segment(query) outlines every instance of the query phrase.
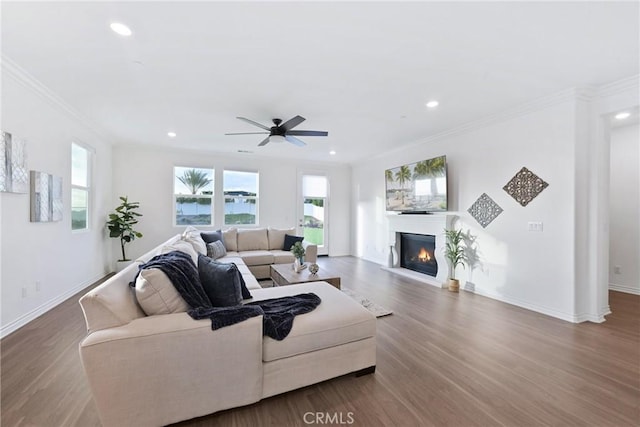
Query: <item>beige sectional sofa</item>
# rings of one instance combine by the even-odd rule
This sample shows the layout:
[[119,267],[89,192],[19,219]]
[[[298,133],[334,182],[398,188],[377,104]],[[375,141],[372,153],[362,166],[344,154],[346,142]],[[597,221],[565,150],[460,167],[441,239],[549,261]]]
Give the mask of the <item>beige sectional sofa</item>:
[[210,319],[194,320],[185,312],[147,316],[138,303],[135,293],[129,286],[138,271],[138,265],[149,260],[157,254],[180,246],[182,238],[179,234],[143,256],[139,260],[80,298],[89,335],[80,343],[80,355],[85,373],[102,422],[104,426],[160,426],[256,402],[264,398],[350,373],[360,374],[374,372],[376,362],[376,321],[374,316],[351,298],[324,281],[262,289],[244,262],[243,253],[250,250],[232,251],[220,261],[237,263],[254,301],[311,292],[319,296],[322,302],[315,310],[296,317],[289,335],[282,341],[263,336],[262,315],[233,325],[212,331]]
[[[282,250],[286,235],[295,235],[295,229],[277,229],[269,227],[265,228],[240,229],[232,228],[222,232],[224,244],[229,258],[240,258],[257,279],[266,279],[270,277],[270,265],[279,264],[294,263],[294,258],[289,250]],[[305,248],[305,263],[315,263],[317,259],[317,246],[306,241],[301,242]]]

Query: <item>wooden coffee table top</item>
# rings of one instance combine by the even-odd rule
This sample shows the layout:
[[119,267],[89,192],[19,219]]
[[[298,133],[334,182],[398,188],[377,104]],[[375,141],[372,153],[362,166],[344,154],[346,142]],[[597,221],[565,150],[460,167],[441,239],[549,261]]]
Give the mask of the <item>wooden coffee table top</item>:
[[294,271],[291,264],[273,264],[270,271],[272,280],[274,281],[274,285],[281,286],[304,283],[316,281],[325,281],[337,288],[340,289],[340,277],[336,274],[327,269],[321,268],[316,275],[310,274],[308,265],[307,263],[307,268],[298,273]]

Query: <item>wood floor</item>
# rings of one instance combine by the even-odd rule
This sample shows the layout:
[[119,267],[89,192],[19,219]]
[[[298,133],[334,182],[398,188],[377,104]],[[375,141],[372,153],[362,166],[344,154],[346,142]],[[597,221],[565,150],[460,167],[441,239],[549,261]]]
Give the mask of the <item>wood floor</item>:
[[[184,422],[180,426],[294,426],[340,424],[363,426],[640,426],[640,296],[610,292],[610,304],[613,312],[603,324],[572,324],[465,292],[455,294],[393,275],[380,269],[378,265],[350,257],[320,259],[321,266],[328,263],[342,275],[342,286],[349,288],[394,311],[393,315],[378,319],[377,372],[360,377],[346,376],[267,399],[255,404]],[[77,300],[79,294],[1,341],[1,426],[96,426],[100,425],[79,361],[78,344],[85,334],[84,320]]]

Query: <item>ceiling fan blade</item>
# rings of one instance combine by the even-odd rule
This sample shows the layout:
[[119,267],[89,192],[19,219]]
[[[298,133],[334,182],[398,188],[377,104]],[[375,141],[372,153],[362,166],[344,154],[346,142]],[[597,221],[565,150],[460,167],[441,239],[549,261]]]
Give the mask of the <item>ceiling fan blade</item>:
[[258,127],[259,127],[265,130],[270,131],[270,128],[263,125],[259,123],[243,117],[237,117],[237,119],[239,119]]
[[326,131],[321,131],[301,130],[293,130],[288,132],[287,131],[287,135],[308,136],[328,136],[328,132]]
[[306,119],[298,115],[281,124],[279,127],[280,128],[287,132],[291,129],[297,126],[301,123],[306,120]]
[[285,139],[289,142],[297,146],[303,147],[301,146],[306,146],[306,143],[297,138],[293,136],[287,135],[285,135]]
[[225,135],[242,135],[259,134],[269,134],[269,132],[244,132],[242,133],[225,133]]
[[270,137],[268,135],[268,137],[264,139],[261,143],[258,144],[258,146],[263,146],[270,142],[269,141]]

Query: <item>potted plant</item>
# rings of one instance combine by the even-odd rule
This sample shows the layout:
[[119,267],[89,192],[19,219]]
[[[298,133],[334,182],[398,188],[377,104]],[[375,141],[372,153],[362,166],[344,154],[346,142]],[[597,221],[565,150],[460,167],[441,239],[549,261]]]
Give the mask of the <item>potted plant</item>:
[[445,229],[446,244],[445,247],[445,257],[449,263],[450,267],[450,272],[448,280],[448,290],[454,292],[459,292],[459,280],[455,278],[455,271],[457,266],[460,265],[464,266],[465,257],[464,248],[462,242],[463,239],[462,230],[449,229]]
[[121,204],[116,208],[114,213],[109,214],[109,219],[106,224],[109,230],[109,237],[114,238],[119,238],[120,240],[122,258],[118,260],[118,263],[125,263],[124,266],[131,261],[126,257],[125,248],[125,244],[143,236],[140,232],[134,230],[134,225],[138,223],[137,218],[143,216],[136,211],[139,207],[139,202],[129,202],[126,196],[120,196]]
[[294,267],[294,269],[296,272],[301,270],[303,265],[304,265],[304,261],[303,258],[305,254],[305,249],[302,244],[301,242],[295,242],[291,249],[291,251],[295,258]]

